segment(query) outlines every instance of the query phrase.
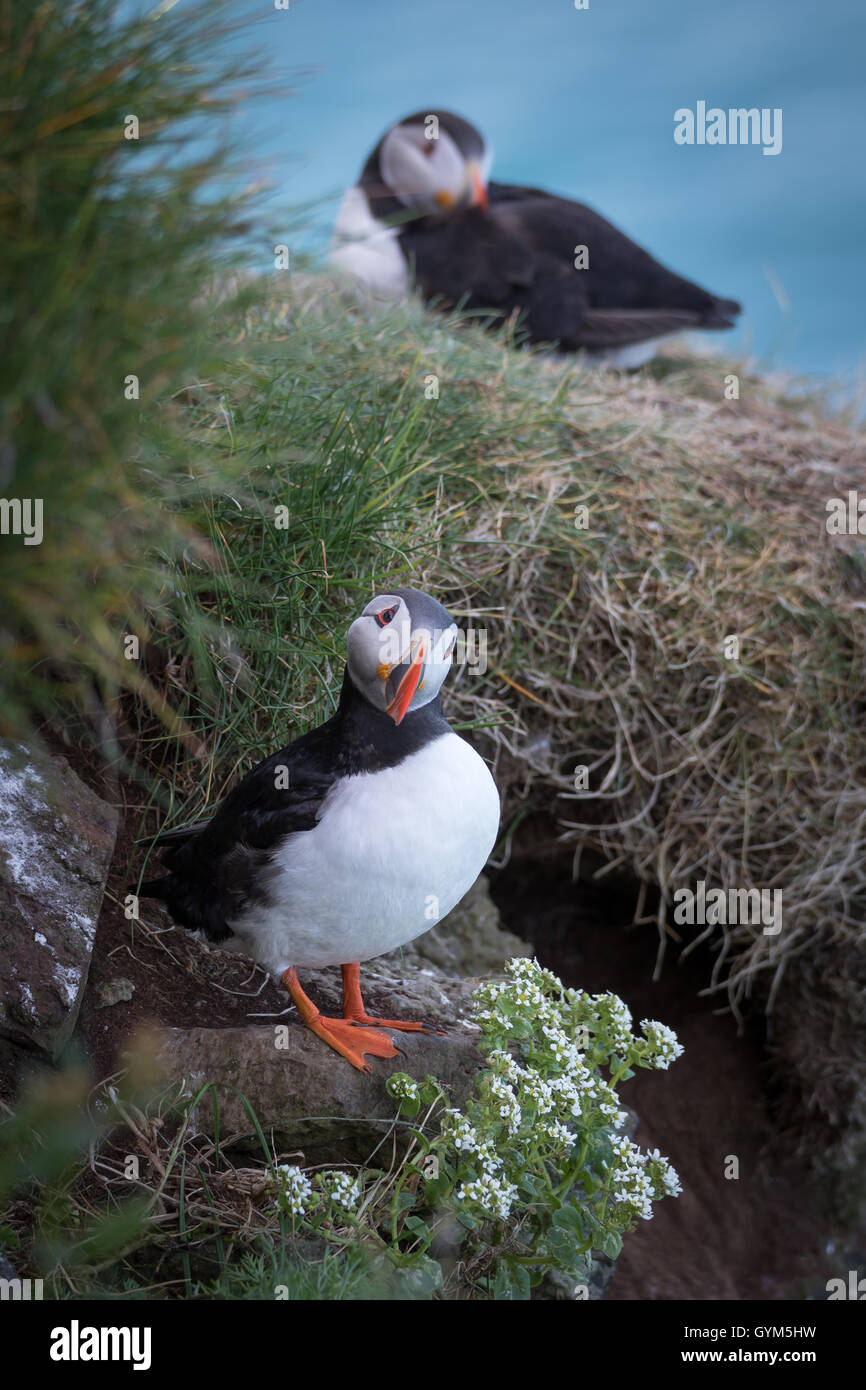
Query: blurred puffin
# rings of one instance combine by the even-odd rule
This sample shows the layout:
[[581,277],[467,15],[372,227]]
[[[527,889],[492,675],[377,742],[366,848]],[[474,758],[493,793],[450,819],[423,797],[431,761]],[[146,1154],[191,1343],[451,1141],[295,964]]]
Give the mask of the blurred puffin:
[[[163,899],[175,921],[230,949],[242,951],[282,980],[306,1025],[360,1070],[371,1071],[363,1056],[394,1057],[398,1051],[381,1028],[424,1032],[423,1024],[370,1017],[361,1001],[359,964],[409,942],[447,914],[474,883],[496,840],[500,811],[498,792],[485,762],[466,741],[454,733],[441,711],[439,693],[452,661],[458,627],[435,599],[412,588],[394,588],[375,597],[348,629],[346,666],[338,708],[332,718],[258,764],[222,802],[212,819],[158,837],[168,875],[141,885],[140,895]],[[343,1019],[324,1018],[300,986],[296,968],[338,965],[343,967]]]
[[584,350],[597,365],[638,366],[652,357],[661,339],[690,329],[730,329],[741,308],[736,302],[720,298],[673,273],[589,207],[538,189],[487,182],[493,153],[475,126],[446,110],[411,114],[389,129],[366,160],[359,182],[343,198],[331,244],[331,263],[378,297],[404,299],[414,281],[425,298],[448,308],[460,303],[469,309],[490,311],[498,321],[520,311],[527,341],[556,344],[564,351]]

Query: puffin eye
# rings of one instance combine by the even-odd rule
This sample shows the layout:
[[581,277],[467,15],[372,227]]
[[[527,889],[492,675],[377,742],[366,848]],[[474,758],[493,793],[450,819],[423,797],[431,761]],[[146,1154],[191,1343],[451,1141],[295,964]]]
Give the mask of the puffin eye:
[[425,141],[421,148],[422,154],[429,158],[433,156],[435,142],[432,140],[425,140]]
[[392,607],[381,610],[373,615],[378,626],[382,628],[389,624],[393,619],[398,611],[398,606],[392,606]]

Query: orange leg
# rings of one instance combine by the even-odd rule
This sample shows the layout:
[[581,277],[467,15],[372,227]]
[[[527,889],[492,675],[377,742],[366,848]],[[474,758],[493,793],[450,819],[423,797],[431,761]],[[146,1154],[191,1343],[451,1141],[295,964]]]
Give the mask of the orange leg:
[[440,1030],[430,1028],[419,1022],[405,1022],[371,1017],[367,1014],[363,1001],[360,988],[360,965],[356,963],[342,966],[343,992],[343,1010],[344,1018],[358,1024],[364,1024],[393,1029],[401,1031],[440,1032]]
[[323,1017],[301,987],[296,970],[291,968],[282,975],[281,979],[297,1008],[302,1021],[317,1035],[358,1069],[369,1073],[373,1069],[364,1061],[365,1054],[386,1058],[398,1056],[398,1050],[387,1035],[369,1028],[358,1027],[347,1018],[339,1019]]

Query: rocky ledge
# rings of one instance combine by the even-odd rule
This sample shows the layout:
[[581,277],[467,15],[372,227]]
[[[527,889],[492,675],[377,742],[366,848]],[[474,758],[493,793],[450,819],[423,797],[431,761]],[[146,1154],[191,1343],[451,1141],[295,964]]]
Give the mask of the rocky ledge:
[[[401,1126],[394,1124],[395,1105],[384,1089],[387,1077],[398,1069],[418,1078],[434,1074],[460,1106],[479,1064],[476,1027],[471,1021],[471,995],[482,974],[500,970],[508,956],[531,954],[528,945],[502,929],[483,877],[446,920],[399,954],[370,962],[361,971],[365,1002],[371,1014],[424,1022],[437,1032],[391,1034],[403,1055],[390,1061],[371,1058],[372,1072],[364,1075],[338,1056],[299,1022],[294,1010],[270,1022],[242,1028],[164,1028],[157,1033],[158,1062],[166,1081],[182,1081],[193,1096],[208,1082],[217,1087],[219,1133],[240,1150],[261,1149],[246,1103],[252,1108],[267,1139],[279,1153],[302,1152],[306,1163],[368,1163],[382,1141],[399,1142]],[[303,984],[324,1014],[340,1014],[340,972],[336,970],[306,972]],[[204,1133],[213,1133],[215,1118],[212,1092],[198,1102],[193,1123]]]

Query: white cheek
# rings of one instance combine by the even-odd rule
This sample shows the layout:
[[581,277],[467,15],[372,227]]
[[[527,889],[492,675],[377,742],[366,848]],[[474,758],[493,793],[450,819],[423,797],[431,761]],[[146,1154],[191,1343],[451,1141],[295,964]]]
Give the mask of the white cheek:
[[419,708],[428,703],[439,693],[452,664],[449,658],[449,661],[432,664],[426,670],[423,683],[417,690],[412,702],[412,708]]

